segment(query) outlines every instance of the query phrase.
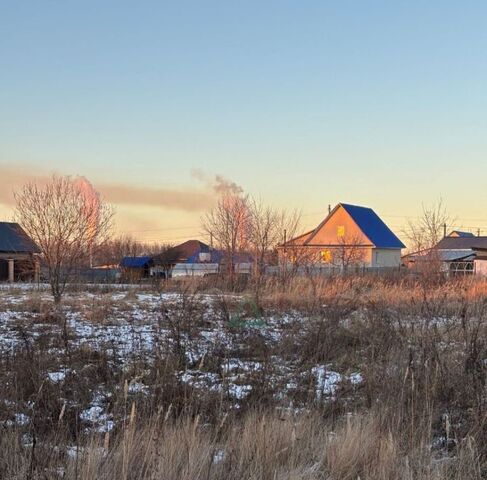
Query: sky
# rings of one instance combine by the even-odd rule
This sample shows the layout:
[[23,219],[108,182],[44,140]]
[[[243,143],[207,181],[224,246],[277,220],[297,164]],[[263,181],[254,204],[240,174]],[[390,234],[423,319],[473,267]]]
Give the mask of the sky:
[[211,1],[38,0],[0,1],[0,201],[0,219],[12,218],[12,192],[26,181],[44,178],[52,173],[86,176],[116,209],[117,232],[146,240],[176,242],[201,235],[200,218],[214,203],[220,186],[233,181],[250,194],[277,208],[298,209],[303,213],[303,230],[318,224],[332,204],[344,202],[372,207],[400,237],[407,222],[420,214],[422,204],[431,205],[441,198],[455,221],[450,227],[480,230],[487,235],[487,35],[487,3],[479,1],[455,1],[285,0]]

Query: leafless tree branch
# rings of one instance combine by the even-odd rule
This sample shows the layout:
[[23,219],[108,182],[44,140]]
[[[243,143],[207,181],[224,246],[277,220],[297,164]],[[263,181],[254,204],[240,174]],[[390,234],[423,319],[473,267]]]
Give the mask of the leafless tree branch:
[[113,212],[112,208],[102,201],[98,193],[81,188],[78,182],[70,177],[53,176],[49,181],[41,186],[33,182],[26,184],[20,191],[15,193],[16,204],[15,218],[38,245],[42,251],[43,262],[47,269],[53,297],[56,303],[60,301],[67,284],[71,279],[76,268],[87,264],[95,253],[108,239],[111,231]]

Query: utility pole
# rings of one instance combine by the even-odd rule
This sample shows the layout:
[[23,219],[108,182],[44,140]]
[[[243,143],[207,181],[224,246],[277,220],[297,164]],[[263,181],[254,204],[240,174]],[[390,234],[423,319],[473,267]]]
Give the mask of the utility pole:
[[447,225],[445,222],[443,225],[444,239],[447,235]]
[[477,236],[480,237],[480,234],[481,232],[479,227],[477,231]]
[[331,204],[328,204],[328,214],[331,214]]

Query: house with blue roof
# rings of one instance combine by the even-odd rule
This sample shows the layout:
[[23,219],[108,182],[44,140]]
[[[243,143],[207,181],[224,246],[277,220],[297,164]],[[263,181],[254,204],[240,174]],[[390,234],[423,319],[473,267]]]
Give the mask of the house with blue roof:
[[198,240],[191,239],[175,246],[158,255],[153,258],[154,265],[151,269],[151,275],[164,278],[186,276],[201,276],[218,273],[219,269],[219,264],[222,256],[221,252]]
[[401,249],[406,247],[379,216],[370,208],[343,203],[339,203],[316,228],[286,242],[278,247],[280,257],[288,261],[300,261],[315,264],[321,264],[343,268],[351,266],[372,267],[376,268],[387,267],[399,267],[401,263]]

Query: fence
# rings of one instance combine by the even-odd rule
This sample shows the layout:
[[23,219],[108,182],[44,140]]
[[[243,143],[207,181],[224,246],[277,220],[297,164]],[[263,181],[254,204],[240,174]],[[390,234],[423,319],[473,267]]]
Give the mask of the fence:
[[406,275],[411,272],[405,267],[377,267],[355,266],[350,266],[345,268],[336,266],[324,265],[302,266],[282,265],[280,266],[267,266],[265,269],[265,275],[271,275],[292,274],[300,276],[323,276],[328,277],[339,276],[360,275],[393,276]]

